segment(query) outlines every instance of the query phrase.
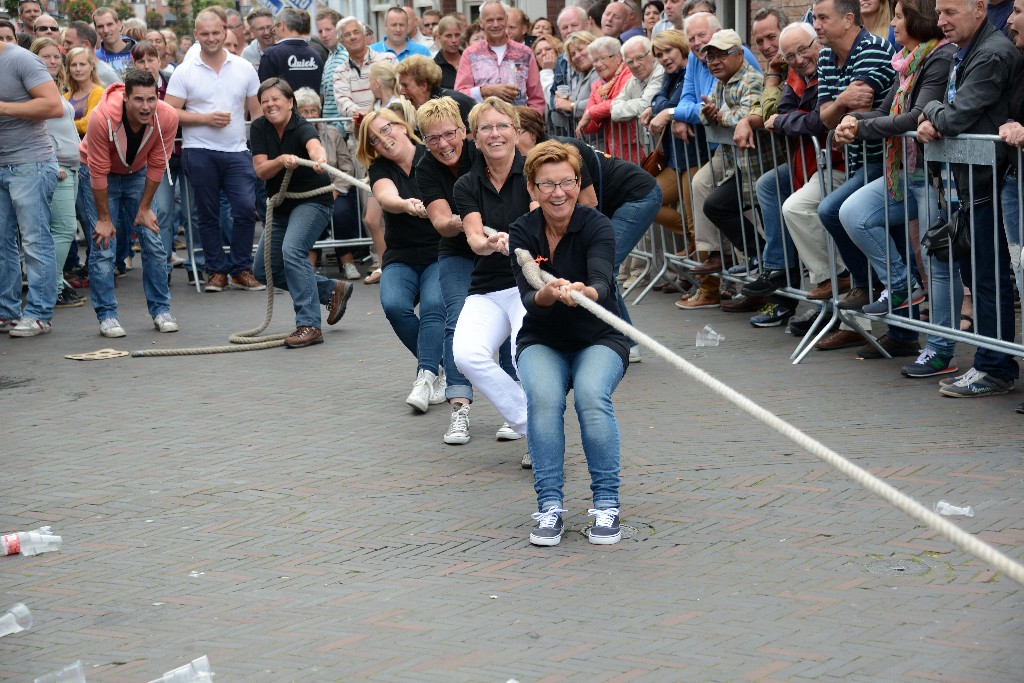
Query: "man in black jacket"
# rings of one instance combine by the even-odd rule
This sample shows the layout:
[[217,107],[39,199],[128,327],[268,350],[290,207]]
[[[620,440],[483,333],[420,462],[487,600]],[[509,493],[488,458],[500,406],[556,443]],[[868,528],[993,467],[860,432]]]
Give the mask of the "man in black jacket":
[[[1011,42],[987,20],[986,0],[938,0],[936,6],[939,27],[949,41],[957,45],[945,99],[926,104],[919,121],[918,139],[923,143],[964,133],[997,134],[1000,125],[1008,119],[1008,99],[1005,94],[1013,88],[1011,77],[1021,57]],[[1009,257],[1004,232],[997,229],[992,167],[984,165],[970,165],[957,163],[952,167],[960,202],[973,221],[973,256],[977,276],[973,291],[978,332],[981,336],[1013,342],[1015,323]],[[940,382],[940,393],[952,397],[969,397],[1004,394],[1012,390],[1020,369],[1011,355],[979,347],[975,355],[973,367],[961,376]],[[1006,147],[996,142],[996,171],[1002,170],[1006,162]],[[971,261],[964,258],[960,268],[970,268]]]

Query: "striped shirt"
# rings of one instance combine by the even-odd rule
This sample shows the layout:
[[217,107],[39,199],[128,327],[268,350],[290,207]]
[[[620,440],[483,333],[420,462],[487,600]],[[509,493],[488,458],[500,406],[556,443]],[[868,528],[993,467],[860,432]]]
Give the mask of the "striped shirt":
[[[338,65],[333,73],[334,85],[335,105],[340,116],[351,117],[358,111],[366,112],[375,99],[369,88],[369,69],[372,64],[383,61],[397,64],[397,60],[394,54],[389,52],[377,52],[368,48],[360,64],[355,64],[351,57]],[[352,132],[350,121],[345,123],[349,133]]]
[[[893,49],[889,42],[872,34],[862,27],[844,63],[840,67],[833,49],[826,47],[820,51],[818,61],[818,108],[833,101],[854,81],[860,81],[870,86],[875,94],[871,108],[878,108],[895,81],[895,72],[891,64]],[[857,143],[848,147],[849,156],[847,166],[848,172],[856,169],[864,163],[861,144]],[[882,163],[884,140],[867,143],[868,163]]]
[[[339,117],[339,112],[335,100],[334,76],[337,69],[340,65],[348,62],[349,58],[348,52],[344,46],[339,43],[326,59],[324,65],[321,88],[321,94],[323,98],[322,117],[327,118]],[[340,124],[334,124],[340,130],[344,130]]]

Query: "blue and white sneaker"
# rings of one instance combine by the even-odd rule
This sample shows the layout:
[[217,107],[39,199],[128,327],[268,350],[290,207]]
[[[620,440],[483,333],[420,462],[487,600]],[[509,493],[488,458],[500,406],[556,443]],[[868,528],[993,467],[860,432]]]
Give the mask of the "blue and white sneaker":
[[762,328],[780,326],[786,323],[795,314],[795,309],[787,307],[781,304],[769,303],[762,307],[757,314],[749,319],[749,323],[753,326]]
[[940,381],[940,394],[954,398],[965,397],[978,397],[1005,394],[1012,390],[1015,384],[1014,380],[1003,380],[994,377],[985,372],[979,371],[972,367],[963,375],[950,382]]
[[562,514],[568,511],[557,506],[549,508],[543,512],[532,513],[531,517],[538,523],[532,528],[529,539],[532,544],[543,546],[553,546],[559,544],[564,527]]
[[918,286],[913,291],[901,290],[891,290],[885,289],[876,301],[864,306],[861,310],[867,315],[884,315],[889,312],[889,305],[891,301],[893,311],[899,310],[922,303],[926,298],[926,292]]
[[587,514],[596,518],[593,524],[587,531],[588,539],[591,544],[616,544],[621,538],[619,508],[606,508],[604,509],[589,509]]
[[959,370],[954,356],[944,356],[931,349],[926,348],[920,354],[914,363],[904,366],[901,370],[902,375],[909,378],[924,378],[953,373]]

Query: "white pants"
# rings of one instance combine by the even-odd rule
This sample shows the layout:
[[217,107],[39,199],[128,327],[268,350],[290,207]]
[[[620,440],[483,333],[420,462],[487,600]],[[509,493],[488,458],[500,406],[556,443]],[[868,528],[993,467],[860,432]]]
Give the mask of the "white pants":
[[490,401],[515,432],[525,434],[527,430],[527,414],[525,394],[519,384],[500,368],[494,357],[504,340],[510,336],[514,359],[516,339],[526,313],[517,286],[495,292],[471,295],[466,298],[455,329],[452,349],[456,365],[469,382]]
[[[782,212],[789,232],[803,262],[808,269],[811,282],[816,284],[830,278],[829,258],[827,233],[818,216],[817,210],[822,198],[820,179],[822,171],[817,171],[807,179],[804,185],[787,198],[782,207]],[[846,181],[845,173],[841,171],[832,171],[832,187],[837,187]],[[845,268],[840,257],[837,253],[837,272],[842,272]]]

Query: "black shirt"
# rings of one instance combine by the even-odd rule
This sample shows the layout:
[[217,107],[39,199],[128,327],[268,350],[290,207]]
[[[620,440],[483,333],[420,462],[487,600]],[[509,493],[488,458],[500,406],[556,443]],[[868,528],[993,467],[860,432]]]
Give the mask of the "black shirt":
[[[498,193],[487,175],[484,154],[478,154],[468,174],[463,176],[456,182],[454,192],[457,211],[464,221],[470,213],[479,213],[484,226],[492,228],[500,232],[507,232],[512,222],[529,211],[529,197],[524,170],[524,157],[516,149],[515,158],[508,177]],[[468,294],[484,294],[503,290],[516,285],[512,271],[509,257],[496,252],[487,256],[476,255],[476,261]]]
[[443,87],[440,87],[433,90],[431,94],[431,99],[438,99],[442,97],[450,97],[455,101],[459,108],[461,118],[464,125],[469,129],[469,113],[477,103],[474,99],[462,93],[455,90]]
[[[386,250],[382,257],[382,267],[394,262],[412,265],[427,265],[436,262],[440,237],[428,219],[415,217],[404,212],[392,213],[384,210]],[[415,178],[416,168],[426,153],[423,145],[417,145],[410,174],[406,175],[402,168],[390,160],[379,156],[369,167],[370,188],[379,180],[388,179],[393,182],[401,198],[414,198],[419,196],[419,189]]]
[[[280,138],[275,128],[264,116],[253,121],[250,130],[250,142],[253,155],[266,155],[270,160],[286,154],[309,160],[306,144],[311,140],[320,140],[315,127],[300,116],[293,112]],[[330,178],[326,173],[318,174],[310,168],[299,166],[293,169],[287,192],[306,192],[332,185]],[[295,207],[306,202],[321,203],[329,206],[334,202],[330,191],[307,199],[285,199],[279,208],[289,212]],[[278,193],[286,172],[283,170],[266,181],[267,196],[271,197]]]
[[128,120],[127,109],[126,105],[123,105],[122,120],[126,135],[125,159],[126,165],[130,167],[134,162],[143,141],[147,126],[143,125],[138,131],[134,131]]
[[616,352],[622,360],[624,368],[628,367],[629,344],[627,338],[581,307],[571,307],[559,302],[548,308],[538,306],[534,300],[535,290],[527,281],[514,257],[515,249],[526,249],[532,256],[547,259],[540,262],[541,270],[573,282],[581,282],[595,289],[598,295],[597,303],[612,314],[619,315],[613,271],[615,236],[610,220],[602,214],[582,204],[577,204],[566,232],[557,245],[553,256],[549,251],[542,212],[539,208],[516,220],[509,231],[511,263],[526,312],[522,327],[517,337],[517,356],[530,345],[541,344],[565,352],[575,352],[594,345],[604,345]]
[[[454,215],[459,213],[455,210],[454,187],[457,179],[468,173],[478,153],[472,140],[465,138],[456,175],[444,164],[436,160],[431,153],[425,153],[416,168],[416,179],[422,201],[426,207],[436,200],[446,200]],[[476,256],[469,246],[464,232],[452,237],[440,237],[438,256],[460,256],[474,260]]]
[[577,148],[588,171],[581,180],[581,190],[589,185],[584,181],[588,174],[593,180],[594,190],[598,198],[598,209],[607,216],[611,216],[626,203],[642,199],[648,195],[656,184],[654,177],[635,164],[612,156],[597,150],[579,139],[567,137],[553,137],[559,142],[571,144]]
[[285,38],[266,50],[260,60],[258,76],[261,83],[271,77],[282,77],[296,92],[302,87],[309,87],[318,93],[321,89],[324,64],[324,59],[301,38]]
[[434,58],[434,62],[440,66],[442,73],[440,87],[446,89],[454,89],[457,72],[457,68],[450,65],[440,50]]

